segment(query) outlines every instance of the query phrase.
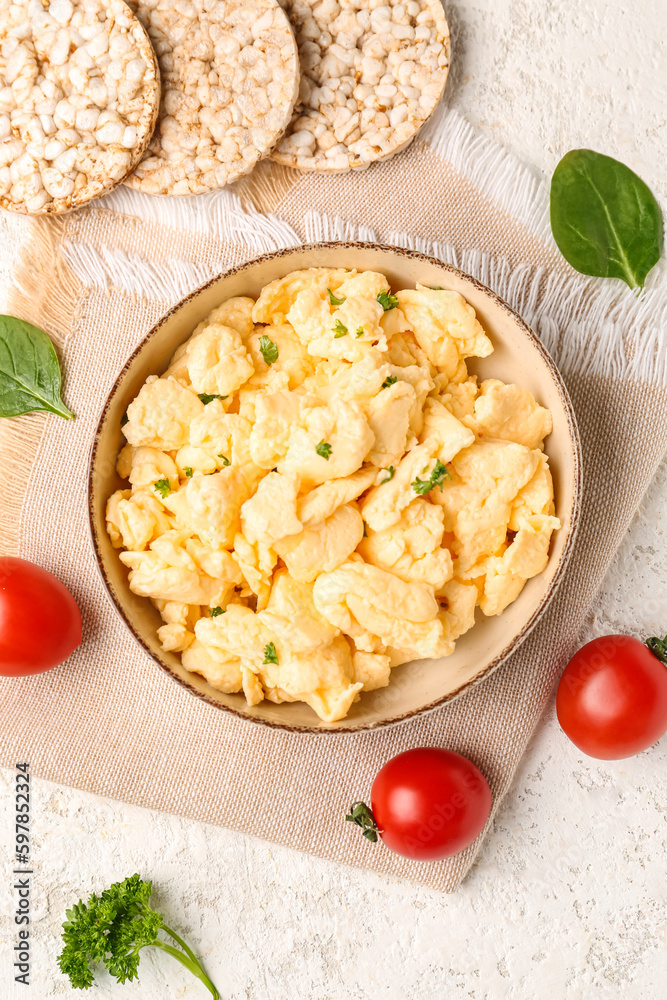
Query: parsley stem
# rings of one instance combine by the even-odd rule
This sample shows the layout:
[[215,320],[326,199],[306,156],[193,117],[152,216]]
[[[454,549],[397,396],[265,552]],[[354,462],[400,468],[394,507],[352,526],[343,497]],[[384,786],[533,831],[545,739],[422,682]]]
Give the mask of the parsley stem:
[[[158,938],[151,943],[171,955],[184,966],[205,985],[214,998],[214,1000],[220,1000],[220,995],[216,987],[208,977],[196,956],[195,957],[188,947],[187,951],[192,958]],[[168,930],[167,932],[176,940],[180,940]],[[167,930],[163,924],[163,930]]]
[[194,962],[201,966],[200,961],[184,940],[174,931],[163,923],[161,929],[165,931],[179,945]]

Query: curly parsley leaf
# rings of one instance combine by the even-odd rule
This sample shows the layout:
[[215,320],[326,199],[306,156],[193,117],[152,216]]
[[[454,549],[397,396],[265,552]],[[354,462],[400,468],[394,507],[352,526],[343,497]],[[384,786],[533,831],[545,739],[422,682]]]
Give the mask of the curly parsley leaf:
[[202,403],[206,405],[216,399],[223,400],[229,397],[226,395],[215,394],[199,393],[198,396]]
[[437,486],[439,486],[441,490],[446,477],[451,478],[451,474],[445,465],[439,460],[437,460],[429,478],[424,480],[417,478],[411,484],[414,491],[419,495],[425,495]]
[[168,478],[163,478],[153,483],[154,489],[160,494],[163,499],[170,494],[172,490],[170,482]]
[[[149,906],[153,883],[144,881],[136,873],[122,882],[114,883],[99,896],[93,892],[85,905],[81,900],[67,911],[62,934],[64,946],[57,960],[59,968],[69,979],[73,988],[88,989],[94,984],[94,966],[103,962],[109,972],[120,984],[137,979],[140,949],[150,946],[157,947],[174,957],[205,985],[215,1000],[219,1000],[219,992],[206,974],[200,961],[185,942],[165,924],[162,914]],[[175,947],[157,936],[161,930],[180,947]]]
[[329,461],[330,456],[332,452],[332,445],[322,440],[316,445],[316,453],[321,457]]
[[269,367],[278,359],[279,353],[277,345],[266,335],[261,335],[259,343],[259,347],[265,362]]
[[337,318],[333,329],[334,333],[334,339],[338,339],[348,334],[348,328]]
[[383,308],[385,312],[397,307],[399,304],[398,298],[390,292],[383,291],[378,293],[377,300]]
[[274,643],[270,641],[265,647],[264,652],[265,658],[263,662],[265,664],[278,664],[279,662],[278,657]]
[[342,305],[345,301],[345,297],[337,298],[334,294],[330,288],[327,288],[330,304],[333,306],[338,306]]
[[388,473],[388,477],[384,479],[381,484],[387,483],[392,480],[394,476],[396,471],[392,464],[383,470]]
[[220,606],[216,606],[209,609],[209,613],[210,617],[214,618],[226,613],[224,609]]
[[188,478],[192,478],[193,474],[194,471],[192,467],[184,467],[185,476]]
[[382,384],[382,389],[387,388],[394,384],[398,381],[398,377],[394,375],[391,375],[386,378]]
[[355,333],[355,337],[358,339],[362,337],[363,336],[365,331],[364,330],[362,326],[358,327]]
[[51,340],[44,331],[18,318],[2,315],[0,319],[0,417],[12,417],[36,410],[47,411],[68,420],[74,419],[74,414],[66,407],[61,398],[61,372],[57,356]]

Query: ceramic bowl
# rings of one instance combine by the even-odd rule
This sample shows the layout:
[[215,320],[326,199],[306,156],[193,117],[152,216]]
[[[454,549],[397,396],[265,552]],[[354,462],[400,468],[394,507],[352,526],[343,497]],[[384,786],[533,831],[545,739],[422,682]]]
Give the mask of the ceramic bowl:
[[[149,332],[121,371],[104,406],[92,445],[89,473],[89,515],[94,550],[104,583],[121,620],[159,667],[207,704],[246,720],[302,732],[338,733],[371,729],[396,724],[446,704],[489,676],[524,640],[544,612],[561,579],[571,551],[580,507],[581,483],[580,447],[572,405],[556,366],[536,336],[515,312],[487,287],[453,267],[416,252],[386,246],[341,242],[312,245],[270,253],[223,273],[186,297]],[[469,359],[469,370],[482,378],[493,377],[528,388],[553,413],[553,431],[545,443],[554,480],[556,508],[563,526],[554,534],[546,571],[529,581],[518,598],[499,616],[486,619],[478,609],[476,626],[457,641],[455,653],[445,659],[416,661],[394,668],[389,687],[363,694],[344,720],[331,724],[321,722],[307,705],[299,703],[277,705],[267,701],[249,708],[242,694],[228,695],[213,689],[201,676],[187,672],[177,654],[162,651],[156,631],[162,620],[150,601],[130,593],[126,571],[105,530],[105,504],[114,490],[126,487],[115,472],[116,455],[124,443],[119,420],[149,374],[162,374],[176,348],[189,337],[196,325],[227,297],[245,295],[256,297],[265,284],[294,270],[314,266],[371,269],[385,273],[394,288],[414,287],[417,281],[458,291],[471,303],[496,349],[487,359]]]

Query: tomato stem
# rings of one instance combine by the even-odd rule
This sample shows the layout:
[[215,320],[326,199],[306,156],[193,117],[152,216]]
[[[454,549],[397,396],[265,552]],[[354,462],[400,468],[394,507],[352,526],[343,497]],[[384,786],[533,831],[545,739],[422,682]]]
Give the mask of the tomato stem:
[[663,640],[656,637],[652,637],[646,640],[646,645],[651,652],[664,664],[667,665],[667,635]]
[[378,833],[382,832],[378,827],[371,809],[364,802],[354,802],[347,813],[344,820],[352,822],[361,828],[364,837],[375,844],[378,839]]

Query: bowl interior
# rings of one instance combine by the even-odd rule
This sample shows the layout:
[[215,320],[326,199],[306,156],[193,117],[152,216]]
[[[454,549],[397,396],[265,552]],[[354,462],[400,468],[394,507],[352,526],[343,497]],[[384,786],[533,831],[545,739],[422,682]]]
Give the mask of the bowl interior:
[[[347,731],[392,724],[452,699],[494,669],[521,642],[548,603],[569,553],[578,506],[580,470],[579,446],[574,418],[566,391],[550,357],[528,328],[505,304],[479,282],[438,261],[410,251],[357,244],[325,244],[270,254],[209,282],[174,309],[151,332],[129,360],[111,392],[98,427],[91,458],[89,503],[93,541],[102,574],[115,606],[140,643],[159,664],[194,693],[245,718],[290,728],[329,731]],[[470,359],[469,370],[483,378],[493,377],[528,388],[553,413],[553,431],[545,443],[554,479],[556,509],[563,525],[554,535],[547,569],[527,583],[519,598],[498,617],[486,618],[478,608],[476,626],[457,641],[455,654],[440,660],[416,661],[394,669],[389,687],[363,694],[344,721],[332,724],[321,723],[310,707],[300,703],[277,705],[267,702],[250,708],[242,695],[228,695],[211,688],[203,678],[184,669],[177,654],[163,652],[155,633],[162,620],[148,599],[133,596],[127,584],[127,573],[109,539],[105,527],[105,504],[111,493],[125,485],[114,472],[117,453],[124,443],[120,428],[121,417],[147,377],[164,371],[174,350],[190,336],[195,326],[224,299],[238,295],[257,296],[263,285],[298,268],[315,266],[343,267],[378,270],[386,274],[394,289],[413,286],[418,282],[459,291],[472,305],[496,349],[487,359]]]

